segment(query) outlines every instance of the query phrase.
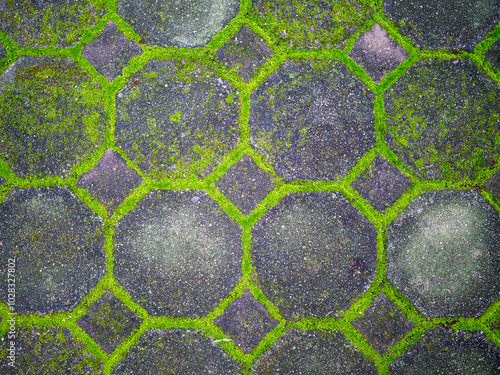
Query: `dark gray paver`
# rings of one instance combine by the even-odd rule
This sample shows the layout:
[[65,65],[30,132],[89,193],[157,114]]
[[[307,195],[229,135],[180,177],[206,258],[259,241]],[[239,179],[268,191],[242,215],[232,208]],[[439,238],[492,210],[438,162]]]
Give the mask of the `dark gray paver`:
[[247,288],[242,296],[232,302],[230,306],[213,322],[218,326],[247,354],[251,352],[259,343],[265,335],[272,331],[280,322],[272,318],[264,306],[254,298]]
[[75,340],[71,334],[66,328],[60,327],[51,328],[45,327],[34,327],[30,329],[22,327],[16,328],[15,349],[15,367],[9,366],[8,350],[10,346],[10,340],[6,334],[0,341],[0,370],[1,374],[24,375],[70,374],[79,374],[83,375],[103,373],[103,365],[97,359],[93,357],[79,340]]
[[495,167],[496,161],[500,155],[500,139],[497,135],[500,131],[500,87],[469,61],[428,59],[419,61],[406,72],[385,94],[385,105],[387,117],[386,127],[388,132],[386,142],[399,158],[423,178],[456,180],[465,177],[475,179],[481,172]]
[[374,144],[375,140],[373,125],[373,105],[374,95],[341,62],[326,60],[302,60],[298,61],[287,61],[266,80],[251,96],[251,112],[250,116],[251,138],[251,145],[266,155],[278,174],[286,180],[333,180],[342,178]]
[[[26,189],[14,188],[0,206],[0,232],[2,248],[0,256],[2,270],[6,275],[8,259],[15,258],[16,300],[15,311],[19,313],[46,313],[67,311],[73,308],[97,283],[105,274],[104,234],[102,230],[103,220],[97,216],[65,187]],[[7,303],[7,282],[0,285],[0,295],[3,301]]]
[[105,76],[110,82],[120,75],[123,69],[130,59],[142,53],[142,48],[134,42],[128,39],[116,26],[111,20],[104,28],[99,36],[83,48],[82,54],[94,67],[97,71]]
[[193,65],[176,60],[168,61],[151,60],[142,70],[132,77],[129,82],[117,95],[117,117],[116,130],[117,144],[126,152],[128,157],[137,162],[142,170],[154,176],[184,177],[191,175],[203,176],[209,173],[225,154],[231,150],[238,140],[239,100],[236,92],[228,83],[217,77],[211,68],[192,62]]
[[500,69],[500,39],[495,42],[485,54],[485,56],[491,63],[494,66],[498,69]]
[[90,155],[104,140],[106,118],[104,105],[105,95],[96,82],[69,58],[65,59],[49,57],[32,57],[24,56],[15,62],[0,78],[0,155],[11,167],[18,176],[24,177],[28,175],[48,175],[66,177],[70,176],[70,169],[84,158]]
[[168,47],[198,47],[206,45],[215,34],[222,30],[239,11],[240,0],[205,0],[193,2],[182,0],[172,0],[159,2],[155,0],[118,0],[118,14],[136,30],[146,44]]
[[500,203],[500,171],[496,173],[489,179],[485,182],[484,187],[493,194],[493,195]]
[[411,1],[399,0],[384,0],[384,13],[395,22],[402,34],[409,37],[421,49],[460,49],[472,51],[475,45],[491,31],[500,19],[500,9],[498,2],[489,0],[477,0],[473,1],[463,0],[415,0]]
[[7,52],[3,45],[0,44],[0,59],[3,59],[6,55]]
[[87,190],[112,213],[123,201],[129,195],[132,190],[136,188],[141,184],[142,180],[141,176],[134,170],[128,167],[125,161],[119,154],[115,153],[112,149],[108,149],[104,154],[95,167],[89,171],[81,175],[78,181],[78,186]]
[[378,23],[372,29],[361,36],[356,42],[353,48],[348,54],[354,61],[362,66],[365,70],[376,82],[380,82],[386,73],[393,70],[409,56],[403,47],[397,44]]
[[437,328],[425,333],[420,341],[409,347],[405,353],[390,365],[391,374],[413,374],[417,375],[458,374],[491,375],[500,373],[500,350],[493,344],[486,339],[484,333],[480,331],[455,331],[447,329]]
[[197,374],[209,374],[222,375],[239,373],[239,364],[225,353],[219,346],[208,338],[204,336],[202,332],[189,329],[173,329],[169,330],[151,329],[146,332],[119,363],[115,368],[114,374],[166,374],[192,375]]
[[221,179],[216,183],[217,188],[234,204],[238,207],[243,214],[247,215],[266,197],[269,192],[273,189],[274,185],[269,175],[262,170],[250,157],[245,156],[231,167]]
[[384,293],[381,293],[365,311],[363,316],[358,318],[351,322],[354,327],[362,334],[375,349],[379,351],[381,355],[384,355],[389,347],[397,342],[413,328],[414,324],[402,314],[394,302],[389,299]]
[[222,299],[227,297],[241,277],[241,228],[224,213],[215,201],[204,192],[193,190],[181,191],[156,191],[145,196],[135,209],[126,215],[116,226],[114,274],[118,282],[142,305],[153,315],[182,316],[203,316],[212,310]]
[[443,191],[425,191],[411,202],[409,206],[389,225],[387,237],[387,272],[389,281],[404,293],[413,305],[425,315],[438,317],[453,316],[477,317],[500,295],[498,277],[500,270],[500,254],[497,247],[500,242],[500,216],[480,194],[475,191],[461,191],[445,190]]
[[291,329],[283,334],[271,347],[268,351],[261,355],[252,368],[252,374],[297,374],[320,375],[326,374],[363,375],[378,374],[375,365],[365,358],[362,353],[352,346],[340,332],[321,330],[301,331],[297,329]]
[[127,337],[131,334],[133,330],[139,327],[141,321],[124,303],[114,296],[111,291],[107,291],[96,303],[91,306],[85,315],[78,320],[78,324],[109,354]]
[[287,318],[318,317],[332,316],[348,308],[351,302],[362,294],[373,280],[376,268],[376,231],[373,225],[352,206],[344,197],[337,193],[298,193],[287,196],[265,214],[254,227],[252,231],[253,246],[251,250],[259,285],[265,294],[279,309],[281,314]]

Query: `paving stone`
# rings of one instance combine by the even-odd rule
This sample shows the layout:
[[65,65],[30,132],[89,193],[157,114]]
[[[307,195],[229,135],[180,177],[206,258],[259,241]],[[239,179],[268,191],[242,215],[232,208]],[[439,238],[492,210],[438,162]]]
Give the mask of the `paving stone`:
[[95,167],[89,171],[81,175],[78,181],[78,186],[87,190],[112,213],[134,189],[141,185],[142,179],[136,171],[128,167],[125,161],[119,154],[115,153],[112,149],[108,149],[104,154]]
[[90,28],[97,24],[98,20],[106,11],[104,2],[87,0],[50,0],[46,1],[27,1],[23,2],[5,1],[0,2],[0,28],[22,47],[34,47],[39,48],[52,46],[63,47],[73,46]]
[[382,213],[387,208],[393,205],[411,185],[410,179],[403,174],[382,156],[377,156],[366,170],[359,175],[351,185],[356,190],[378,211]]
[[500,18],[500,8],[496,1],[484,0],[469,1],[463,0],[416,0],[412,1],[392,0],[384,0],[384,12],[398,27],[402,34],[409,37],[420,49],[461,49],[473,52],[475,45],[483,39],[489,32],[493,30]]
[[485,188],[492,193],[495,198],[500,202],[500,171],[496,172],[489,180],[488,179],[484,185]]
[[252,374],[309,374],[313,375],[330,374],[354,375],[355,374],[363,375],[378,374],[375,365],[366,359],[363,354],[350,344],[340,332],[321,330],[301,331],[297,329],[291,329],[283,334],[271,347],[268,351],[261,355],[252,368]]
[[389,299],[384,293],[381,293],[365,311],[363,316],[358,318],[351,322],[354,327],[362,334],[375,349],[379,351],[383,357],[389,347],[395,344],[413,328],[414,324],[402,314],[394,302]]
[[271,50],[264,40],[247,26],[243,26],[237,33],[231,37],[229,41],[225,44],[216,52],[215,57],[230,69],[232,69],[237,65],[237,70],[240,77],[243,81],[248,83],[257,71],[266,61],[272,54]]
[[257,15],[257,22],[277,39],[278,43],[285,44],[290,47],[309,48],[343,48],[345,42],[373,13],[372,9],[362,1],[306,0],[253,0],[253,7]]
[[170,374],[188,375],[195,374],[238,374],[240,365],[230,357],[216,344],[212,342],[199,331],[188,329],[173,329],[167,330],[151,329],[146,332],[118,364],[115,368],[114,374]]
[[117,116],[116,131],[117,143],[126,153],[129,158],[137,162],[140,168],[154,177],[184,177],[188,175],[205,176],[222,160],[222,156],[230,151],[238,142],[239,101],[236,91],[226,82],[216,76],[212,69],[194,62],[168,61],[151,60],[143,69],[131,78],[129,82],[117,95]]
[[8,338],[8,334],[4,335],[0,341],[0,372],[5,375],[24,374],[28,375],[67,374],[71,371],[71,374],[103,374],[103,365],[97,359],[93,357],[79,340],[76,340],[66,328],[60,327],[51,328],[45,327],[34,327],[30,329],[19,327],[16,329],[15,348],[15,356],[14,367],[9,366],[9,349],[11,340]]
[[273,330],[280,322],[272,317],[263,305],[253,297],[247,288],[242,296],[232,302],[230,306],[214,322],[225,333],[233,339],[235,343],[247,354],[251,352],[267,334]]
[[104,28],[99,36],[83,48],[82,54],[94,67],[97,71],[105,76],[110,82],[120,75],[123,69],[130,59],[142,53],[142,48],[134,42],[128,39],[116,26],[111,20]]
[[222,30],[239,11],[240,0],[207,0],[192,2],[187,2],[183,0],[172,0],[159,2],[155,0],[118,0],[118,13],[143,39],[146,44],[168,47],[200,47],[206,45],[215,34]]
[[336,180],[342,178],[374,144],[375,140],[373,125],[373,105],[374,95],[341,62],[325,60],[301,60],[299,61],[287,61],[266,80],[251,96],[251,108],[250,121],[252,146],[266,155],[278,174],[286,180]]
[[93,153],[104,140],[106,122],[105,107],[105,95],[96,82],[69,58],[63,59],[52,57],[33,57],[23,56],[0,76],[0,155],[11,167],[18,176],[23,177],[40,174],[54,176],[69,177],[71,168]]
[[173,316],[204,316],[214,308],[222,299],[227,297],[241,277],[241,228],[226,215],[215,202],[204,191],[184,190],[182,191],[157,191],[147,194],[133,211],[129,212],[116,226],[114,274],[117,280],[150,314]]
[[0,59],[3,59],[6,55],[7,51],[6,50],[3,46],[3,45],[0,44]]
[[[2,272],[7,273],[8,258],[15,259],[16,296],[15,311],[19,313],[46,313],[67,311],[72,309],[98,282],[105,274],[104,234],[102,230],[103,220],[98,217],[65,187],[26,189],[14,188],[0,206],[0,240],[1,249],[0,256]],[[0,286],[0,298],[7,303],[7,282]]]
[[267,195],[273,189],[274,185],[269,175],[262,170],[250,157],[245,156],[231,167],[221,179],[216,184],[217,188],[234,204],[236,205],[243,214],[248,215]]
[[136,329],[140,326],[142,320],[135,315],[124,303],[114,296],[111,291],[107,291],[96,303],[92,305],[84,316],[78,320],[78,324],[109,354],[113,352],[118,345]]
[[497,40],[485,54],[485,56],[490,62],[490,63],[498,69],[500,69],[500,39],[498,40]]
[[485,375],[500,373],[500,350],[487,340],[483,332],[479,331],[455,331],[447,329],[437,328],[425,333],[420,341],[409,347],[405,353],[390,365],[391,374],[420,374],[424,375],[435,374],[466,374]]
[[264,293],[279,309],[284,318],[325,317],[341,312],[349,307],[350,303],[366,291],[374,277],[376,269],[376,231],[373,225],[363,216],[340,194],[330,193],[300,193],[288,195],[272,208],[257,222],[252,231],[253,246],[251,252],[258,279],[258,283]]
[[500,139],[497,135],[500,131],[500,87],[481,72],[470,61],[429,59],[417,61],[385,94],[385,105],[387,117],[386,130],[387,128],[386,142],[399,158],[417,173],[420,177],[428,179],[445,179],[455,181],[464,177],[473,180],[483,172],[495,167],[496,161],[500,155]]
[[402,62],[408,58],[408,54],[403,47],[397,44],[378,23],[372,29],[361,36],[356,42],[353,48],[348,54],[354,61],[362,66],[365,70],[376,82],[380,82],[386,73],[392,71]]
[[478,192],[472,190],[464,191],[442,190],[444,191],[425,191],[411,202],[409,206],[389,225],[387,237],[387,277],[410,301],[425,316],[440,317],[456,316],[473,317],[479,316],[500,294],[498,275],[500,271],[500,255],[498,251],[500,240],[500,216]]

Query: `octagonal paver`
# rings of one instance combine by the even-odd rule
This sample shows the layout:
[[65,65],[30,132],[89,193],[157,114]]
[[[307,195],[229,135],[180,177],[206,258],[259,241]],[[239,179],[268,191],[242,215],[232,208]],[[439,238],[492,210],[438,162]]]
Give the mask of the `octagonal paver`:
[[463,0],[450,1],[446,0],[415,0],[411,1],[399,0],[384,0],[384,13],[395,22],[401,32],[412,40],[421,49],[460,49],[472,51],[475,45],[483,39],[495,26],[500,18],[500,8],[496,1],[486,0],[477,0],[473,1]]
[[184,177],[188,175],[205,176],[234,146],[238,139],[239,102],[236,91],[228,83],[216,76],[212,69],[196,62],[166,61],[151,60],[143,69],[132,77],[129,82],[117,95],[117,117],[116,130],[117,144],[126,152],[128,157],[138,163],[141,169],[153,176]]
[[251,112],[250,116],[251,138],[251,145],[266,155],[278,174],[287,180],[332,180],[342,178],[374,144],[375,140],[373,125],[373,105],[374,95],[341,62],[326,60],[301,60],[297,61],[287,61],[266,80],[251,96]]
[[91,155],[104,140],[106,120],[105,105],[105,95],[96,82],[69,58],[65,59],[49,57],[33,57],[23,56],[0,76],[0,155],[12,168],[18,176],[37,175],[44,175],[68,177],[72,167]]
[[[16,298],[15,311],[19,313],[50,313],[70,310],[92,289],[105,274],[104,234],[102,230],[103,220],[98,217],[66,188],[55,187],[39,189],[22,189],[14,188],[0,206],[0,228],[1,248],[0,257],[2,272],[7,273],[8,259],[15,259]],[[0,298],[7,303],[8,287],[5,282],[0,288]]]
[[182,191],[158,191],[147,194],[138,205],[119,222],[116,228],[115,245],[115,264],[114,272],[117,280],[132,296],[153,315],[183,316],[202,316],[211,311],[222,299],[227,297],[241,277],[241,228],[226,215],[217,204],[205,192],[192,190]]
[[362,294],[373,280],[376,268],[376,231],[373,225],[363,216],[339,193],[300,193],[288,195],[280,201],[278,205],[272,208],[257,222],[252,231],[253,248],[251,249],[259,285],[265,294],[279,309],[281,314],[288,318],[317,317],[328,317],[347,309],[352,301]]
[[407,208],[389,225],[387,237],[387,272],[389,281],[404,293],[413,305],[426,316],[439,317],[457,316],[478,317],[500,294],[500,285],[497,280],[500,270],[500,254],[497,247],[500,242],[500,216],[480,194],[474,191],[445,191],[427,191],[413,200]]
[[415,171],[419,176],[428,179],[438,179],[457,180],[464,177],[473,180],[485,171],[495,167],[500,151],[500,87],[469,61],[428,59],[419,61],[406,72],[385,94],[385,104],[387,119],[386,127],[387,131],[386,142],[402,161]]

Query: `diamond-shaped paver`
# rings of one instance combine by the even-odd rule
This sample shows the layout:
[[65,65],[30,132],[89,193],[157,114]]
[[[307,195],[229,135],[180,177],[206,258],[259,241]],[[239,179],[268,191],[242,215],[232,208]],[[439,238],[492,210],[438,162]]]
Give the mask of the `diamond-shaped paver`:
[[500,17],[500,8],[496,1],[486,0],[477,0],[473,1],[461,0],[450,1],[446,0],[416,0],[412,1],[392,0],[384,0],[384,13],[392,19],[404,36],[408,36],[420,49],[461,49],[472,51],[475,45],[483,39],[489,32],[493,30]]
[[222,299],[227,297],[241,277],[241,228],[224,213],[216,202],[204,192],[193,190],[181,191],[157,191],[147,194],[133,211],[129,212],[116,226],[114,273],[117,281],[152,315],[185,316],[203,316],[212,310]]
[[413,328],[413,323],[402,314],[393,301],[392,301],[382,292],[365,311],[363,316],[354,320],[352,324],[368,341],[373,347],[379,351],[381,355],[384,355],[388,348],[397,342]]
[[141,184],[142,179],[136,171],[128,167],[122,157],[111,149],[108,149],[95,167],[81,176],[78,181],[78,186],[82,187],[89,191],[98,201],[105,205],[110,212],[113,212],[123,201],[133,189],[137,188]]
[[214,35],[223,29],[238,12],[240,4],[240,0],[200,1],[173,0],[169,1],[143,0],[118,0],[118,13],[125,21],[131,25],[147,44],[168,47],[200,47],[206,45]]
[[436,328],[425,333],[420,341],[409,347],[403,355],[390,364],[390,370],[392,375],[407,374],[498,374],[500,367],[500,349],[486,339],[485,334],[480,331],[457,331],[449,329]]
[[382,212],[387,208],[393,205],[400,197],[411,185],[410,179],[403,174],[382,156],[377,156],[366,170],[358,176],[351,186],[359,192],[377,211]]
[[82,54],[94,67],[98,71],[106,77],[110,82],[120,75],[122,70],[131,58],[142,54],[142,48],[134,42],[128,39],[116,26],[111,20],[104,28],[98,37],[84,47]]
[[[0,206],[0,229],[2,272],[7,273],[8,259],[15,258],[15,268],[16,292],[15,311],[19,313],[46,313],[67,311],[73,308],[98,282],[105,274],[104,234],[102,228],[103,220],[80,201],[65,187],[26,189],[14,188]],[[8,285],[0,285],[0,295],[4,303],[8,301]]]
[[151,60],[142,70],[132,77],[129,82],[117,95],[117,113],[116,134],[118,146],[122,148],[130,159],[137,162],[140,168],[153,176],[166,176],[183,178],[188,175],[203,176],[207,175],[235,145],[238,139],[239,101],[237,93],[228,83],[216,76],[212,68],[195,62],[172,60],[161,61]]
[[484,185],[487,190],[491,192],[496,199],[500,202],[500,171],[499,171],[493,175],[490,179],[488,179]]
[[78,320],[79,325],[109,354],[135,329],[139,327],[141,320],[132,312],[128,308],[124,303],[114,296],[111,291],[107,291],[94,305],[92,305],[84,316]]
[[471,190],[465,191],[442,190],[444,191],[425,191],[411,202],[409,206],[389,225],[387,237],[387,277],[410,301],[419,310],[426,316],[439,317],[450,317],[454,316],[477,317],[500,295],[500,285],[497,280],[500,270],[500,254],[497,247],[500,242],[500,216],[478,192]]
[[250,157],[245,156],[230,168],[226,173],[216,184],[217,188],[238,207],[243,214],[248,215],[266,196],[274,187],[269,175],[262,170]]
[[500,69],[500,39],[495,42],[485,54],[485,56],[490,62],[490,63],[498,69]]
[[469,61],[429,59],[419,61],[414,65],[394,84],[385,92],[386,126],[386,142],[402,161],[415,171],[419,176],[428,179],[444,179],[454,181],[465,177],[472,180],[494,167],[500,155],[500,99],[500,87]]
[[348,54],[354,61],[362,66],[365,70],[375,81],[379,82],[386,73],[393,70],[409,56],[403,47],[399,46],[378,23],[372,29],[361,36],[356,42],[353,48]]
[[280,322],[272,318],[263,305],[253,297],[249,290],[245,290],[243,295],[231,303],[224,313],[213,322],[221,328],[223,332],[230,336],[238,346],[242,348],[244,352],[248,354],[255,348],[265,335],[272,331]]
[[278,174],[286,180],[332,180],[342,178],[375,143],[375,135],[373,125],[373,106],[374,96],[361,81],[357,78],[339,61],[321,60],[301,60],[297,61],[287,61],[267,78],[265,82],[251,95],[251,112],[250,117],[251,145],[266,155]]
[[287,196],[271,209],[257,222],[252,231],[252,255],[259,285],[264,293],[279,309],[281,314],[286,318],[327,317],[345,310],[351,302],[362,294],[373,280],[376,268],[376,231],[374,226],[363,216],[339,193],[298,193]]
[[201,332],[188,329],[173,329],[167,330],[149,329],[116,366],[114,374],[166,374],[239,374],[240,365],[221,349],[219,345],[215,344]]
[[264,40],[247,26],[243,26],[227,43],[216,52],[215,57],[221,62],[231,69],[237,66],[238,73],[241,79],[248,83],[257,71],[273,53]]

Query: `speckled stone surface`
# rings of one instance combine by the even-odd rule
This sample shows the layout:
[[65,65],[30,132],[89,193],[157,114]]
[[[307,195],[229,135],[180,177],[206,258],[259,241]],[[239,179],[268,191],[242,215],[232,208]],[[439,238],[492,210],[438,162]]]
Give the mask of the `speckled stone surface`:
[[498,69],[500,69],[500,40],[497,40],[490,48],[485,54],[485,56],[491,64],[497,68]]
[[496,172],[491,178],[486,181],[484,185],[487,190],[492,193],[495,198],[496,198],[499,203],[500,201],[500,171]]
[[0,59],[2,59],[6,56],[7,52],[3,45],[1,43],[0,46]]

